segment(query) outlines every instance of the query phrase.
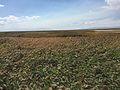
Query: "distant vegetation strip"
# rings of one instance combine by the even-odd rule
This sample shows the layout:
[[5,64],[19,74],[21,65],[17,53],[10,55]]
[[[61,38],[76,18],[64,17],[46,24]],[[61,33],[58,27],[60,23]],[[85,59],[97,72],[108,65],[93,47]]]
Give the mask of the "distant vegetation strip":
[[0,37],[30,37],[34,38],[45,37],[64,37],[71,36],[69,37],[80,36],[85,36],[97,34],[114,34],[115,33],[120,34],[120,29],[103,29],[105,30],[101,29],[95,29],[91,30],[60,30],[56,31],[58,30],[54,31],[30,31],[16,32],[2,32],[0,33]]

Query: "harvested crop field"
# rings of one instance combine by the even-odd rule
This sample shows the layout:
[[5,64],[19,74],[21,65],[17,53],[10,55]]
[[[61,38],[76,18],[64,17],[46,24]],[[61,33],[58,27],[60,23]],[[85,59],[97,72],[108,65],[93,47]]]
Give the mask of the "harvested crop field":
[[106,32],[96,31],[86,32],[82,33],[82,31],[77,31],[74,35],[68,32],[68,36],[62,32],[59,37],[59,33],[57,32],[52,33],[53,36],[49,35],[45,36],[41,36],[41,33],[34,33],[32,32],[27,34],[25,33],[13,33],[15,34],[9,33],[0,33],[0,90],[120,90],[120,33],[118,32],[110,32],[104,31]]

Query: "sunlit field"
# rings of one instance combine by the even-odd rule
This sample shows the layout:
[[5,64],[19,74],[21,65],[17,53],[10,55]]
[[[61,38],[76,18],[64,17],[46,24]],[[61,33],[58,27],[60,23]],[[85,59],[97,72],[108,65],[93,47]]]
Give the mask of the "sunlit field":
[[54,32],[56,31],[52,32],[22,32],[4,33],[0,33],[0,90],[120,90],[120,31],[60,31]]

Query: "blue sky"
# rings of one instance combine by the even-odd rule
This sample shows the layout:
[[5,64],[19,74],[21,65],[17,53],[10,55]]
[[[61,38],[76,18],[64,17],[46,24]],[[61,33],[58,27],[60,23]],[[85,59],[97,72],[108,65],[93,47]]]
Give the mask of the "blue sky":
[[119,27],[120,25],[120,0],[16,0],[0,0],[0,31],[8,31],[28,30],[39,30],[58,29],[76,29],[81,28],[79,29],[92,28],[104,28],[110,27],[108,28],[115,27]]

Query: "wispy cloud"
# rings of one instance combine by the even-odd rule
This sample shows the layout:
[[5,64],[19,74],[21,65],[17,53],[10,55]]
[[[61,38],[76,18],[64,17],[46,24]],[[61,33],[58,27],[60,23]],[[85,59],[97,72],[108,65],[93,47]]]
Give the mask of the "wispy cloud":
[[120,0],[105,0],[106,4],[106,6],[102,7],[110,10],[120,10]]
[[4,7],[5,5],[0,4],[0,7]]

